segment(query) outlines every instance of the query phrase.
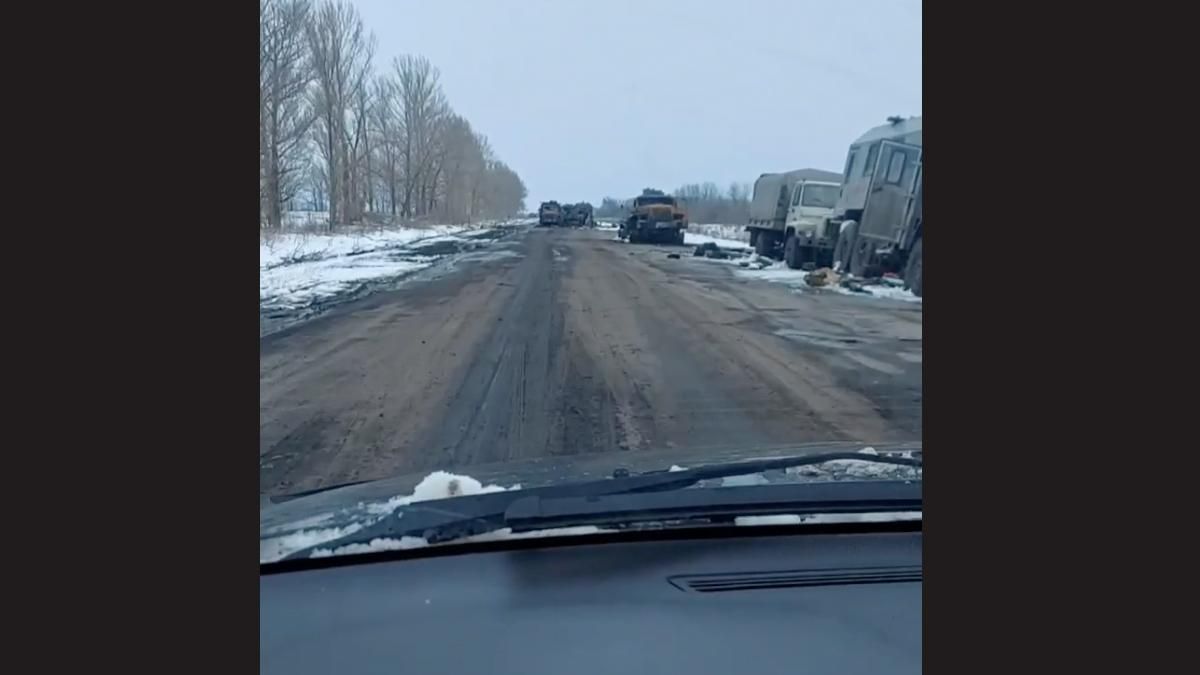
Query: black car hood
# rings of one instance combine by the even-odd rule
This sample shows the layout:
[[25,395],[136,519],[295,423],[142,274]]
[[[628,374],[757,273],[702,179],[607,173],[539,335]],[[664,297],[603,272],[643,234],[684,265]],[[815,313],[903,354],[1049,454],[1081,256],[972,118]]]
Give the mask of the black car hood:
[[[548,457],[446,469],[453,473],[467,475],[485,485],[497,485],[507,488],[517,485],[527,488],[608,478],[621,469],[633,474],[666,470],[672,466],[688,467],[696,465],[838,451],[859,451],[868,445],[860,442],[829,442],[795,445],[712,450],[678,449],[644,452],[605,453],[601,455]],[[279,536],[302,529],[340,527],[361,520],[368,513],[366,505],[382,503],[394,497],[412,494],[416,485],[433,471],[421,471],[332,489],[295,498],[263,497],[260,503],[260,534],[263,538]],[[921,442],[870,444],[878,453],[921,452]],[[761,483],[777,482],[780,477],[762,477]]]

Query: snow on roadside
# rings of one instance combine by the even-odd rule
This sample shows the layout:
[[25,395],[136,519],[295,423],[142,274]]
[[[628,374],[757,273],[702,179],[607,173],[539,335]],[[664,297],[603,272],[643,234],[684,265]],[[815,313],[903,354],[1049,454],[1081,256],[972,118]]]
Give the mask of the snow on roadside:
[[305,307],[318,300],[351,290],[371,280],[396,277],[427,267],[439,258],[405,253],[404,248],[419,242],[432,243],[440,239],[454,239],[456,235],[476,228],[440,225],[431,227],[349,231],[331,234],[318,234],[298,232],[271,233],[260,237],[260,305],[286,309]]
[[743,278],[759,280],[782,284],[799,291],[826,291],[859,297],[873,297],[918,303],[922,303],[922,298],[901,287],[884,284],[864,286],[865,293],[859,293],[839,285],[820,287],[809,286],[804,279],[808,272],[790,269],[782,262],[777,262],[771,266],[760,269],[738,269],[734,271],[736,275]]
[[698,233],[694,233],[689,230],[685,230],[685,237],[684,241],[685,245],[698,245],[711,242],[722,248],[743,249],[749,251],[749,244],[743,241],[721,238]]
[[735,241],[742,246],[749,246],[749,233],[745,229],[744,225],[697,223],[689,223],[687,232],[722,240]]
[[441,225],[424,228],[373,229],[324,234],[301,232],[270,233],[260,237],[260,270],[267,269],[280,265],[365,253],[388,248],[393,248],[431,237],[460,233],[468,228],[464,226]]

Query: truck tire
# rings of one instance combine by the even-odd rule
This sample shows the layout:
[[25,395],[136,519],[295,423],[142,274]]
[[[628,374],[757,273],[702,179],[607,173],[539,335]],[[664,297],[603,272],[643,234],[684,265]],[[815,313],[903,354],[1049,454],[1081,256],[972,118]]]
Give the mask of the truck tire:
[[756,253],[760,256],[765,257],[771,257],[775,242],[774,232],[760,231],[757,237],[754,248]]
[[857,239],[858,225],[857,221],[846,221],[842,226],[840,230],[833,254],[833,264],[837,266],[839,271],[843,273],[847,272],[849,268],[853,250]]
[[905,269],[904,275],[905,287],[912,291],[917,297],[922,297],[923,285],[922,279],[923,275],[923,239],[918,239],[911,250],[909,256]]
[[674,242],[678,245],[684,245],[685,241],[685,231],[682,229],[677,229],[675,235]]
[[860,278],[864,277],[869,267],[873,267],[872,262],[873,252],[876,245],[874,240],[864,237],[858,237],[855,243],[849,266],[849,270],[852,275]]
[[759,230],[755,228],[748,228],[749,232],[749,243],[751,248],[755,248],[757,243],[757,239],[759,234]]
[[799,239],[794,235],[789,235],[784,246],[784,260],[787,267],[791,269],[800,269],[802,265],[803,252],[799,243]]

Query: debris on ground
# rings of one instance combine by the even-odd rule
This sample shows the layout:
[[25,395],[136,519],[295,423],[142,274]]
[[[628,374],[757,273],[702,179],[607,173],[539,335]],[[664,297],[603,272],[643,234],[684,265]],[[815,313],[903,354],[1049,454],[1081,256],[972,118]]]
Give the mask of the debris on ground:
[[713,242],[705,242],[696,247],[693,254],[694,257],[704,257],[708,251],[720,251],[719,247]]
[[841,279],[840,275],[829,268],[825,267],[813,271],[805,275],[804,280],[809,286],[818,287],[837,285]]
[[801,265],[801,270],[808,272],[815,271],[816,267],[816,263],[809,261],[811,262],[806,262]]
[[901,288],[904,286],[904,280],[894,273],[889,272],[884,274],[881,278],[881,282],[885,285]]
[[674,259],[680,259],[680,254],[676,253],[669,253],[668,255],[667,253],[667,258]]

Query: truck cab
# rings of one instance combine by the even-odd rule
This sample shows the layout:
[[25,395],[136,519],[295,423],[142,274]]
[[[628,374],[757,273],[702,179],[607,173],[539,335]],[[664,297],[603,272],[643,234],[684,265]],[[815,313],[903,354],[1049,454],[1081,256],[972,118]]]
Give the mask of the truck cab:
[[814,181],[802,180],[793,188],[785,225],[785,232],[793,233],[802,238],[814,239],[823,236],[826,221],[833,215],[841,187],[840,183],[829,181]]

